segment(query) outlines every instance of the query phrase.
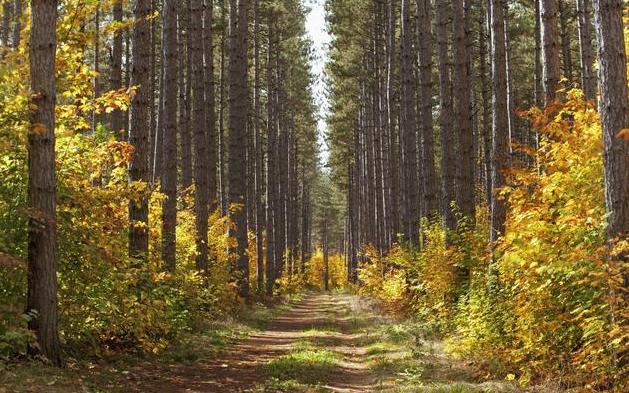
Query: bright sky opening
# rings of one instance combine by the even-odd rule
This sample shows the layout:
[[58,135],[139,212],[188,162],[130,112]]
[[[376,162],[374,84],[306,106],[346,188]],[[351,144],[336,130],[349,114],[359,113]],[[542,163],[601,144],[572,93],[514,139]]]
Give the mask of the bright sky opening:
[[315,57],[312,63],[312,69],[316,78],[313,90],[316,100],[319,106],[318,134],[319,142],[321,146],[321,160],[324,167],[328,164],[329,150],[325,138],[327,131],[326,117],[329,106],[326,93],[325,70],[325,65],[328,59],[328,48],[331,38],[327,31],[325,17],[325,0],[303,0],[306,6],[311,9],[306,20],[306,26],[307,32],[314,45]]

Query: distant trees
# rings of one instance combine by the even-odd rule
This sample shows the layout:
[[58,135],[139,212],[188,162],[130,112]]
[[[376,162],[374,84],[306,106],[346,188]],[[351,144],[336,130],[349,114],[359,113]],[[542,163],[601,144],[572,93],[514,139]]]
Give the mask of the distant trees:
[[[334,42],[330,67],[332,111],[329,121],[334,177],[347,192],[348,208],[348,265],[354,270],[354,263],[364,257],[364,245],[371,244],[383,253],[403,234],[403,243],[416,248],[421,247],[418,223],[422,217],[443,220],[449,242],[456,231],[458,217],[467,217],[472,224],[477,217],[477,206],[488,204],[492,243],[505,233],[506,202],[495,193],[507,184],[506,171],[510,166],[535,165],[534,159],[521,151],[524,146],[537,147],[543,137],[519,120],[516,109],[549,103],[556,98],[561,78],[567,78],[568,85],[579,80],[588,99],[595,99],[596,82],[592,77],[593,66],[590,10],[587,1],[541,0],[529,3],[452,1],[356,1],[351,7],[338,0],[330,0],[329,4],[331,32],[341,37]],[[531,62],[520,62],[521,51],[530,49]],[[574,53],[580,53],[580,68],[573,65]],[[381,187],[378,176],[379,164],[385,174]],[[534,89],[523,89],[520,80],[530,82]],[[379,247],[379,232],[384,232],[384,247]],[[369,21],[364,26],[355,24],[356,20]],[[483,184],[484,193],[477,192],[479,183]],[[572,39],[578,31],[579,40]],[[433,138],[438,138],[437,150]],[[410,23],[413,13],[417,19]]]
[[595,98],[596,94],[597,81],[593,69],[593,54],[592,45],[591,22],[590,12],[588,8],[590,0],[577,0],[576,5],[578,21],[579,43],[580,62],[581,84],[586,99],[591,100]]

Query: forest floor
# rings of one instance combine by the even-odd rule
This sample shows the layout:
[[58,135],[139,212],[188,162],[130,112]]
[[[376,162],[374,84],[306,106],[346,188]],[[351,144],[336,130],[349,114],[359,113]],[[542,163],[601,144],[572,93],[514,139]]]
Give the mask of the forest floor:
[[141,358],[131,355],[114,361],[70,364],[68,369],[62,371],[42,365],[26,364],[8,366],[0,372],[0,393],[26,392],[173,393],[298,392],[317,393],[322,392],[348,393],[371,392],[402,393],[471,393],[518,392],[514,386],[506,382],[475,382],[472,371],[468,366],[445,355],[442,342],[427,339],[416,324],[398,320],[379,312],[372,302],[354,295],[338,293],[313,293],[292,302],[271,308],[258,308],[230,327],[208,329],[208,333],[192,335],[158,356]]

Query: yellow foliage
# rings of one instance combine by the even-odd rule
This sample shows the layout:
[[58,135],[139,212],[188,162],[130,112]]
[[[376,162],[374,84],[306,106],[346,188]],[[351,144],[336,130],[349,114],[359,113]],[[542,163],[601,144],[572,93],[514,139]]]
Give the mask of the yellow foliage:
[[[306,281],[310,287],[318,289],[324,289],[325,285],[325,270],[323,254],[322,250],[316,250],[313,254],[307,266]],[[345,265],[345,261],[343,256],[338,254],[331,254],[329,257],[329,289],[339,289],[345,287],[347,280],[347,271]]]
[[460,307],[461,313],[457,320],[457,339],[451,341],[451,349],[460,354],[485,359],[490,358],[502,365],[502,369],[494,371],[513,373],[521,384],[527,384],[539,378],[562,374],[566,384],[579,387],[586,381],[604,391],[612,380],[625,381],[624,371],[614,368],[614,361],[627,355],[619,351],[619,344],[627,340],[625,313],[617,313],[615,323],[611,323],[610,289],[616,286],[611,278],[619,272],[618,267],[608,263],[608,251],[605,238],[606,218],[603,190],[602,132],[597,112],[585,103],[581,91],[574,90],[567,93],[566,101],[554,111],[529,110],[526,116],[543,136],[540,148],[536,153],[539,167],[511,169],[509,185],[504,192],[510,206],[506,226],[506,233],[497,246],[499,281],[499,290],[488,297],[483,284],[468,293]]

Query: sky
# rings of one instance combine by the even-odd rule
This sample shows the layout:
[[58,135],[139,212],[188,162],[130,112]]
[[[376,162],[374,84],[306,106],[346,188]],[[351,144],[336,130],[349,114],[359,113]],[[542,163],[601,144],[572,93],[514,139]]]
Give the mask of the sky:
[[327,97],[325,93],[325,64],[327,60],[327,48],[331,38],[326,29],[325,16],[325,0],[302,0],[311,10],[306,19],[306,28],[308,35],[313,42],[316,56],[311,65],[316,78],[313,90],[316,99],[319,106],[319,115],[318,128],[319,142],[321,146],[321,160],[324,166],[328,163],[329,153],[325,140],[325,136],[327,132],[327,127],[325,117],[327,113],[328,103]]

